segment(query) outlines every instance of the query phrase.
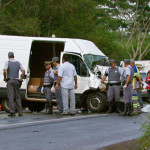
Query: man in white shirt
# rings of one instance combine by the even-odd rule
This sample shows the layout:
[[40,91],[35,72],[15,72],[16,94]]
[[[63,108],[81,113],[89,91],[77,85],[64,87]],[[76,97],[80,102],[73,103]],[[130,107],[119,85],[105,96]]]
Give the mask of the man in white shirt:
[[[68,114],[75,115],[75,89],[77,89],[77,74],[75,68],[72,64],[68,62],[69,59],[67,55],[63,55],[63,59],[62,60],[63,64],[60,67],[58,73],[58,78],[56,86],[57,89],[60,88],[61,88],[62,99],[63,103],[63,114],[66,115]],[[68,107],[69,99],[70,97],[70,110]],[[60,87],[59,86],[60,84]]]

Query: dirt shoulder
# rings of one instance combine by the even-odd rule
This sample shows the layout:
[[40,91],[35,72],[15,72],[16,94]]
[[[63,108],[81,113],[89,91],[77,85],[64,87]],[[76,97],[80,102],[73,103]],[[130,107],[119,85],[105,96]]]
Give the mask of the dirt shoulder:
[[136,139],[134,140],[126,141],[119,143],[108,146],[98,149],[99,150],[138,150],[138,144],[136,144]]

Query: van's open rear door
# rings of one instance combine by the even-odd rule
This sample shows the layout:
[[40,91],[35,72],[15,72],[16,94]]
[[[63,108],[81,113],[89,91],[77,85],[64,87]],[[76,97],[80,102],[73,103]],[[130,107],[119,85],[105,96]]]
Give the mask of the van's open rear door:
[[76,91],[77,94],[81,94],[88,89],[89,89],[89,69],[88,71],[87,67],[84,62],[81,55],[79,54],[66,52],[62,52],[61,55],[61,63],[62,61],[63,55],[66,54],[69,56],[69,62],[71,63],[75,66],[77,73],[77,77],[78,87]]

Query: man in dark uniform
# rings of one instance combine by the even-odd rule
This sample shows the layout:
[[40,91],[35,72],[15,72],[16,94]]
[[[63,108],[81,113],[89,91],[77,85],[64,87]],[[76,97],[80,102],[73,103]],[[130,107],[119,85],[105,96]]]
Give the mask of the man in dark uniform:
[[111,113],[112,113],[113,99],[115,99],[117,106],[116,104],[117,108],[118,109],[116,109],[118,113],[121,113],[120,108],[120,92],[121,82],[120,78],[121,74],[119,69],[116,65],[116,64],[115,60],[111,59],[110,62],[110,67],[106,70],[105,74],[102,79],[101,82],[101,83],[105,83],[103,82],[105,81],[107,76],[108,76],[108,89],[107,93],[109,105],[109,110],[106,112]]
[[53,107],[52,104],[52,95],[51,88],[53,84],[54,79],[54,75],[53,70],[51,64],[53,62],[47,61],[46,60],[44,64],[47,71],[45,72],[44,79],[44,91],[47,102],[48,112],[48,114],[52,114],[53,113],[52,108]]
[[[20,85],[21,87],[21,83],[23,80],[23,78],[25,74],[25,71],[23,67],[20,62],[15,60],[14,58],[14,54],[13,52],[9,52],[8,55],[9,60],[5,63],[3,74],[4,74],[4,81],[8,82],[7,83],[7,92],[9,101],[10,113],[8,116],[14,117],[15,115],[15,111],[14,98],[16,101],[16,103],[18,107],[18,113],[19,115],[17,116],[22,116],[22,106],[21,99],[19,91]],[[22,74],[19,80],[19,70],[21,70]]]
[[[59,67],[60,69],[59,58],[57,57],[53,57],[52,60],[54,67],[55,65],[54,74],[54,85],[56,86],[58,75]],[[56,96],[58,110],[60,111],[61,114],[63,111],[63,105],[62,101],[61,88],[57,89],[56,90]]]
[[124,61],[125,69],[122,74],[121,79],[121,81],[123,85],[123,93],[124,107],[124,111],[122,115],[126,116],[126,115],[130,116],[132,112],[132,103],[133,103],[132,101],[133,87],[132,83],[134,75],[134,72],[131,66],[130,65],[130,59],[125,59]]

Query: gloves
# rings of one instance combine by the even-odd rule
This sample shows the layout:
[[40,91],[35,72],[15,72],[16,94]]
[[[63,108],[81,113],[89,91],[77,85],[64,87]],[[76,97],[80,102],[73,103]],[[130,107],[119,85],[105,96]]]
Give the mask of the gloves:
[[44,91],[44,87],[41,88],[41,92],[43,95]]
[[123,89],[127,88],[127,87],[126,83],[123,87]]
[[106,85],[102,83],[100,83],[99,88],[101,91],[105,91],[106,89]]

